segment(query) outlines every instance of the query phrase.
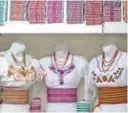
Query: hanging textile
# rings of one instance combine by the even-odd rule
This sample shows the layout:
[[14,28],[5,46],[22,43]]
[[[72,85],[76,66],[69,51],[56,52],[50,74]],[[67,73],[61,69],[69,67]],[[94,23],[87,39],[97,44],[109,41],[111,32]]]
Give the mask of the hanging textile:
[[28,19],[29,23],[36,23],[34,24],[39,23],[45,23],[46,19],[45,11],[46,5],[46,1],[31,1],[29,2],[28,11]]
[[23,21],[27,20],[26,10],[27,10],[28,1],[11,1],[11,5],[10,14],[10,20],[15,21]]
[[104,22],[108,22],[121,21],[121,1],[119,0],[112,0],[110,1],[106,0],[105,2],[104,0],[103,7],[104,5],[103,14]]
[[86,1],[85,4],[86,18],[85,16],[86,20],[86,24],[89,25],[101,25],[103,21],[102,20],[102,1],[92,0],[94,1]]
[[127,6],[128,8],[128,1],[126,0],[124,0],[123,5],[123,18],[126,23],[128,23],[128,11],[126,10],[128,10]]
[[0,1],[0,25],[4,25],[7,19],[7,1]]
[[49,0],[47,3],[47,19],[48,23],[62,23],[64,19],[63,20],[64,16],[64,5],[63,1],[58,0],[60,1],[51,1]]
[[83,0],[78,0],[80,1],[67,1],[67,23],[70,24],[82,24],[83,23],[83,19],[84,11],[83,13],[84,9],[84,6],[83,8],[84,4]]

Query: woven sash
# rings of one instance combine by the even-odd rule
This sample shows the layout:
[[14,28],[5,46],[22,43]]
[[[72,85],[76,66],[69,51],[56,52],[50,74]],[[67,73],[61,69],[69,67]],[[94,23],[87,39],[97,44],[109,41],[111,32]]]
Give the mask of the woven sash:
[[17,88],[2,88],[0,94],[1,92],[1,103],[12,104],[28,104],[28,91],[23,89]]
[[99,104],[114,104],[127,103],[127,87],[103,87],[99,88]]
[[77,89],[75,88],[48,88],[47,92],[48,96],[48,102],[51,103],[73,103],[77,101]]

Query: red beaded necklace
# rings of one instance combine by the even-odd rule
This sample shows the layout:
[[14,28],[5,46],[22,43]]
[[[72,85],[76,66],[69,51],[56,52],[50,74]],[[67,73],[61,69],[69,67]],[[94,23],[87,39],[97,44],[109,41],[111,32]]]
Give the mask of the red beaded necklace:
[[[106,61],[105,57],[105,53],[103,52],[102,62],[102,66],[103,72],[107,72],[110,68],[114,62],[117,56],[119,51],[117,50],[116,50],[111,60],[110,61]],[[108,67],[106,70],[105,67]]]

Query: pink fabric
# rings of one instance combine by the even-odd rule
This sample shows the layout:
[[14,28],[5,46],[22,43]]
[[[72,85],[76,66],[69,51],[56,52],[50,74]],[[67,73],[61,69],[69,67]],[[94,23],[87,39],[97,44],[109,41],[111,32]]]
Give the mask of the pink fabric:
[[34,98],[31,103],[30,106],[30,112],[41,112],[41,99],[39,98]]
[[47,90],[48,102],[51,103],[66,103],[70,102],[70,103],[78,101],[77,100],[77,89],[75,88],[48,88]]
[[63,18],[64,14],[63,11],[64,13],[63,1],[58,0],[60,1],[51,1],[53,0],[47,2],[47,19],[48,23],[62,23],[63,22]]
[[86,18],[86,24],[89,25],[101,25],[103,23],[102,18],[102,1],[99,1],[95,0],[93,1],[86,1],[85,6],[86,15],[85,20]]
[[45,9],[46,1],[31,1],[29,2],[28,13],[28,21],[31,23],[45,23],[46,19],[45,14]]
[[108,22],[121,21],[121,1],[120,0],[116,0],[112,1],[113,0],[109,1],[105,0],[107,1],[104,1],[103,7],[104,6],[103,10],[103,14],[104,22]]

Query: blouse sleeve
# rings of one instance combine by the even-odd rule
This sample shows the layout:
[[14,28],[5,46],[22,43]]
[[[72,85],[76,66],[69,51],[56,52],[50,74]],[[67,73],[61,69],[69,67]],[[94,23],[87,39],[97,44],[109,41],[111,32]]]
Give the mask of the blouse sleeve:
[[95,67],[95,61],[94,60],[96,59],[93,59],[89,64],[89,71],[88,84],[88,100],[90,104],[90,108],[93,109],[96,98],[96,88],[93,78],[93,71]]
[[34,67],[36,75],[34,76],[36,76],[34,81],[37,82],[42,81],[44,75],[44,71],[39,62],[40,61],[34,58],[33,61],[32,67],[33,66]]
[[84,99],[87,100],[88,100],[87,93],[88,90],[87,85],[88,81],[87,83],[88,79],[88,61],[84,58],[83,58],[82,63],[80,64],[82,64],[81,68],[82,70],[82,74],[81,72],[82,76],[82,77],[84,80]]

